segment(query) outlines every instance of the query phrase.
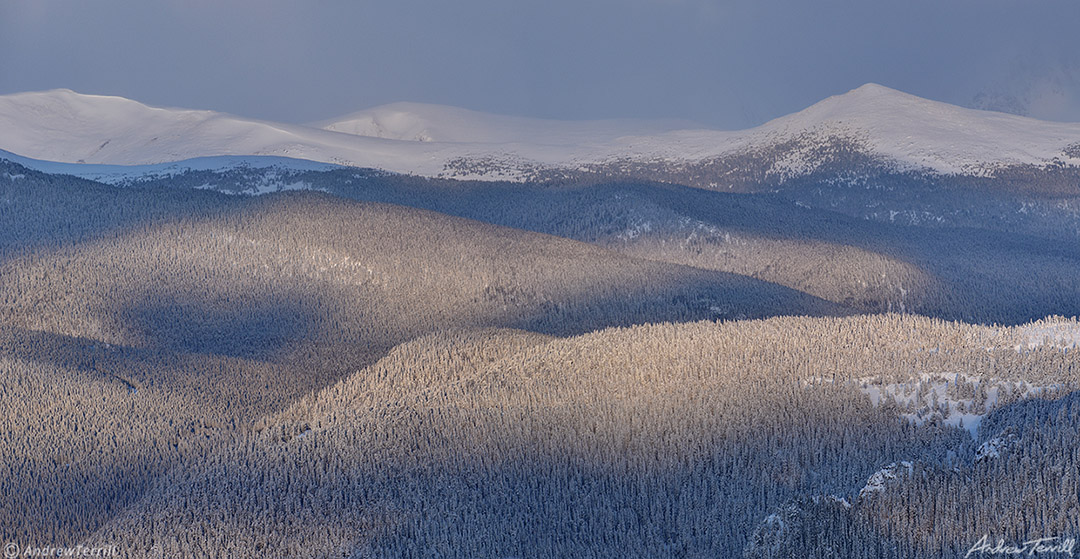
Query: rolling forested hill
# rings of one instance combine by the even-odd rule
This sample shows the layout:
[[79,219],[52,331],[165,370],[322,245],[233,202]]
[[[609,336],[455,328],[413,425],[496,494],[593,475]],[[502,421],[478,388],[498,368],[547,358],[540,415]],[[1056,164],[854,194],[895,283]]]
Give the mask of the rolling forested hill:
[[[1077,384],[1080,300],[1080,218],[1074,168],[1064,163],[1017,162],[980,174],[916,172],[867,155],[905,123],[888,122],[839,143],[796,134],[800,121],[831,123],[836,98],[757,132],[785,140],[678,164],[639,158],[536,171],[531,182],[458,181],[280,159],[164,164],[151,170],[96,168],[98,182],[59,173],[77,169],[0,156],[0,461],[0,541],[114,546],[133,557],[961,557],[982,535],[1019,542],[1032,535],[1080,536]],[[350,149],[454,134],[381,109],[305,132],[319,148]],[[222,138],[269,125],[215,114],[160,112],[112,98],[109,106]],[[873,86],[848,94],[850,99],[918,106],[919,102]],[[502,161],[460,160],[462,176],[499,175]],[[99,129],[89,125],[70,145],[34,144],[43,149],[91,148]],[[892,154],[951,166],[968,152]],[[145,157],[144,144],[105,144],[96,153]],[[986,120],[988,128],[1031,125],[1006,118]],[[46,99],[101,103],[62,91]],[[504,134],[502,119],[471,133]],[[796,154],[813,165],[788,174]]]
[[0,332],[5,368],[2,390],[6,437],[4,511],[18,511],[0,518],[6,536],[29,531],[72,543],[143,493],[159,475],[194,457],[203,444],[228,439],[299,397],[373,362],[391,347],[427,333],[453,329],[512,327],[553,335],[581,333],[610,326],[723,317],[762,317],[790,313],[816,315],[847,314],[843,307],[776,284],[742,276],[632,258],[593,245],[397,206],[349,201],[313,192],[263,198],[235,198],[212,192],[115,188],[9,168],[1,184],[0,221],[4,235],[0,252]]

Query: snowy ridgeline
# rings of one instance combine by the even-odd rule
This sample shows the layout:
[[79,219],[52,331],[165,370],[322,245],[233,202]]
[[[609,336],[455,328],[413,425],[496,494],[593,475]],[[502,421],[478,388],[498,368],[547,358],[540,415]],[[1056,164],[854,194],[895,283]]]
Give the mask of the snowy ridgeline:
[[[994,112],[966,109],[920,98],[871,83],[844,94],[830,97],[804,110],[743,131],[710,130],[690,122],[636,120],[565,122],[485,114],[456,108],[416,104],[388,105],[310,125],[265,122],[211,111],[154,108],[124,98],[78,94],[67,89],[0,96],[0,149],[41,161],[114,166],[170,165],[174,162],[218,156],[268,156],[434,177],[527,180],[540,171],[609,171],[630,163],[660,168],[693,164],[756,153],[769,153],[763,172],[785,180],[810,173],[835,156],[822,148],[837,140],[898,170],[923,171],[947,175],[990,176],[1010,166],[1080,167],[1080,124],[1047,122]],[[88,178],[127,175],[142,170],[72,168],[63,172]],[[195,167],[224,163],[206,159]]]

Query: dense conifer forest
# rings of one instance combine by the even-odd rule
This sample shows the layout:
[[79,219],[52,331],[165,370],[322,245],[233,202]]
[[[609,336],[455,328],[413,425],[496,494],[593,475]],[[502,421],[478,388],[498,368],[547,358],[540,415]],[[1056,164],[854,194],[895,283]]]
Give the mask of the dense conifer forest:
[[194,173],[118,186],[34,171],[0,159],[0,524],[0,544],[113,546],[130,557],[792,557],[919,558],[962,557],[983,537],[1017,543],[1040,537],[1080,538],[1080,322],[1080,221],[1075,194],[1062,185],[1024,189],[1021,169],[995,183],[882,174],[871,179],[881,190],[813,177],[730,193],[670,172],[665,182],[626,179],[611,168],[524,184],[436,180],[359,170],[295,173],[311,190],[253,196],[225,193],[259,177]]

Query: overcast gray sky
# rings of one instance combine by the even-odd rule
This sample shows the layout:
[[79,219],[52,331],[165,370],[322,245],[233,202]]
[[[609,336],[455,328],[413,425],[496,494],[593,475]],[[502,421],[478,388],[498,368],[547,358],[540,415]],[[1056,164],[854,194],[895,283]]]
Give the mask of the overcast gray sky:
[[79,92],[122,95],[151,104],[220,110],[247,116],[293,122],[316,120],[394,101],[441,103],[500,113],[556,118],[677,117],[728,128],[743,128],[799,109],[870,81],[955,104],[1003,109],[1054,120],[1080,121],[1080,0],[481,0],[293,1],[279,0],[0,0],[0,93],[68,87]]

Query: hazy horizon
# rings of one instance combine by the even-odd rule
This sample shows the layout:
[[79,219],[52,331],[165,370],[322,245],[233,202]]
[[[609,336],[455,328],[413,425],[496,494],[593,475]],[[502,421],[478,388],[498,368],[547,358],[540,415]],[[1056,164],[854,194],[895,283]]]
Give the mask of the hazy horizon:
[[[668,122],[690,126],[697,124],[712,129],[737,131],[741,128],[718,126],[682,117],[651,117],[615,116],[591,118],[567,118],[536,116],[470,108],[458,105],[402,99],[377,105],[360,107],[309,121],[293,122],[282,120],[276,122],[294,124],[316,126],[321,126],[338,119],[376,109],[398,105],[424,105],[471,111],[483,114],[505,117],[547,120],[558,122],[571,122],[632,121],[639,120],[643,122],[654,121],[658,123]],[[199,106],[173,105],[151,103],[142,99],[118,94],[79,90],[69,87],[57,87],[49,89],[2,92],[0,96],[30,94],[46,94],[51,92],[70,91],[76,95],[92,97],[114,97],[130,100],[154,108],[172,110],[217,110]],[[867,82],[851,89],[831,94],[792,111],[769,119],[780,118],[804,110],[833,96],[840,96],[865,86],[880,85],[873,82]],[[248,114],[221,112],[225,114],[230,114],[237,117],[259,119]],[[269,122],[275,122],[270,118],[262,118]],[[747,129],[760,125],[747,125]]]
[[588,3],[528,2],[509,4],[486,0],[432,5],[414,0],[385,4],[331,2],[317,8],[286,2],[169,2],[147,5],[112,0],[90,3],[0,1],[0,94],[66,88],[85,93],[125,96],[151,105],[208,109],[282,122],[309,122],[398,101],[442,104],[501,114],[573,120],[617,118],[679,118],[727,129],[753,126],[871,82],[927,98],[970,107],[1002,110],[1048,120],[1080,121],[1080,36],[1068,28],[1080,15],[1080,5],[1064,0],[1050,0],[1018,7],[1006,1],[911,2],[900,4],[840,0],[806,6],[790,1],[744,3],[695,0],[600,0]]

